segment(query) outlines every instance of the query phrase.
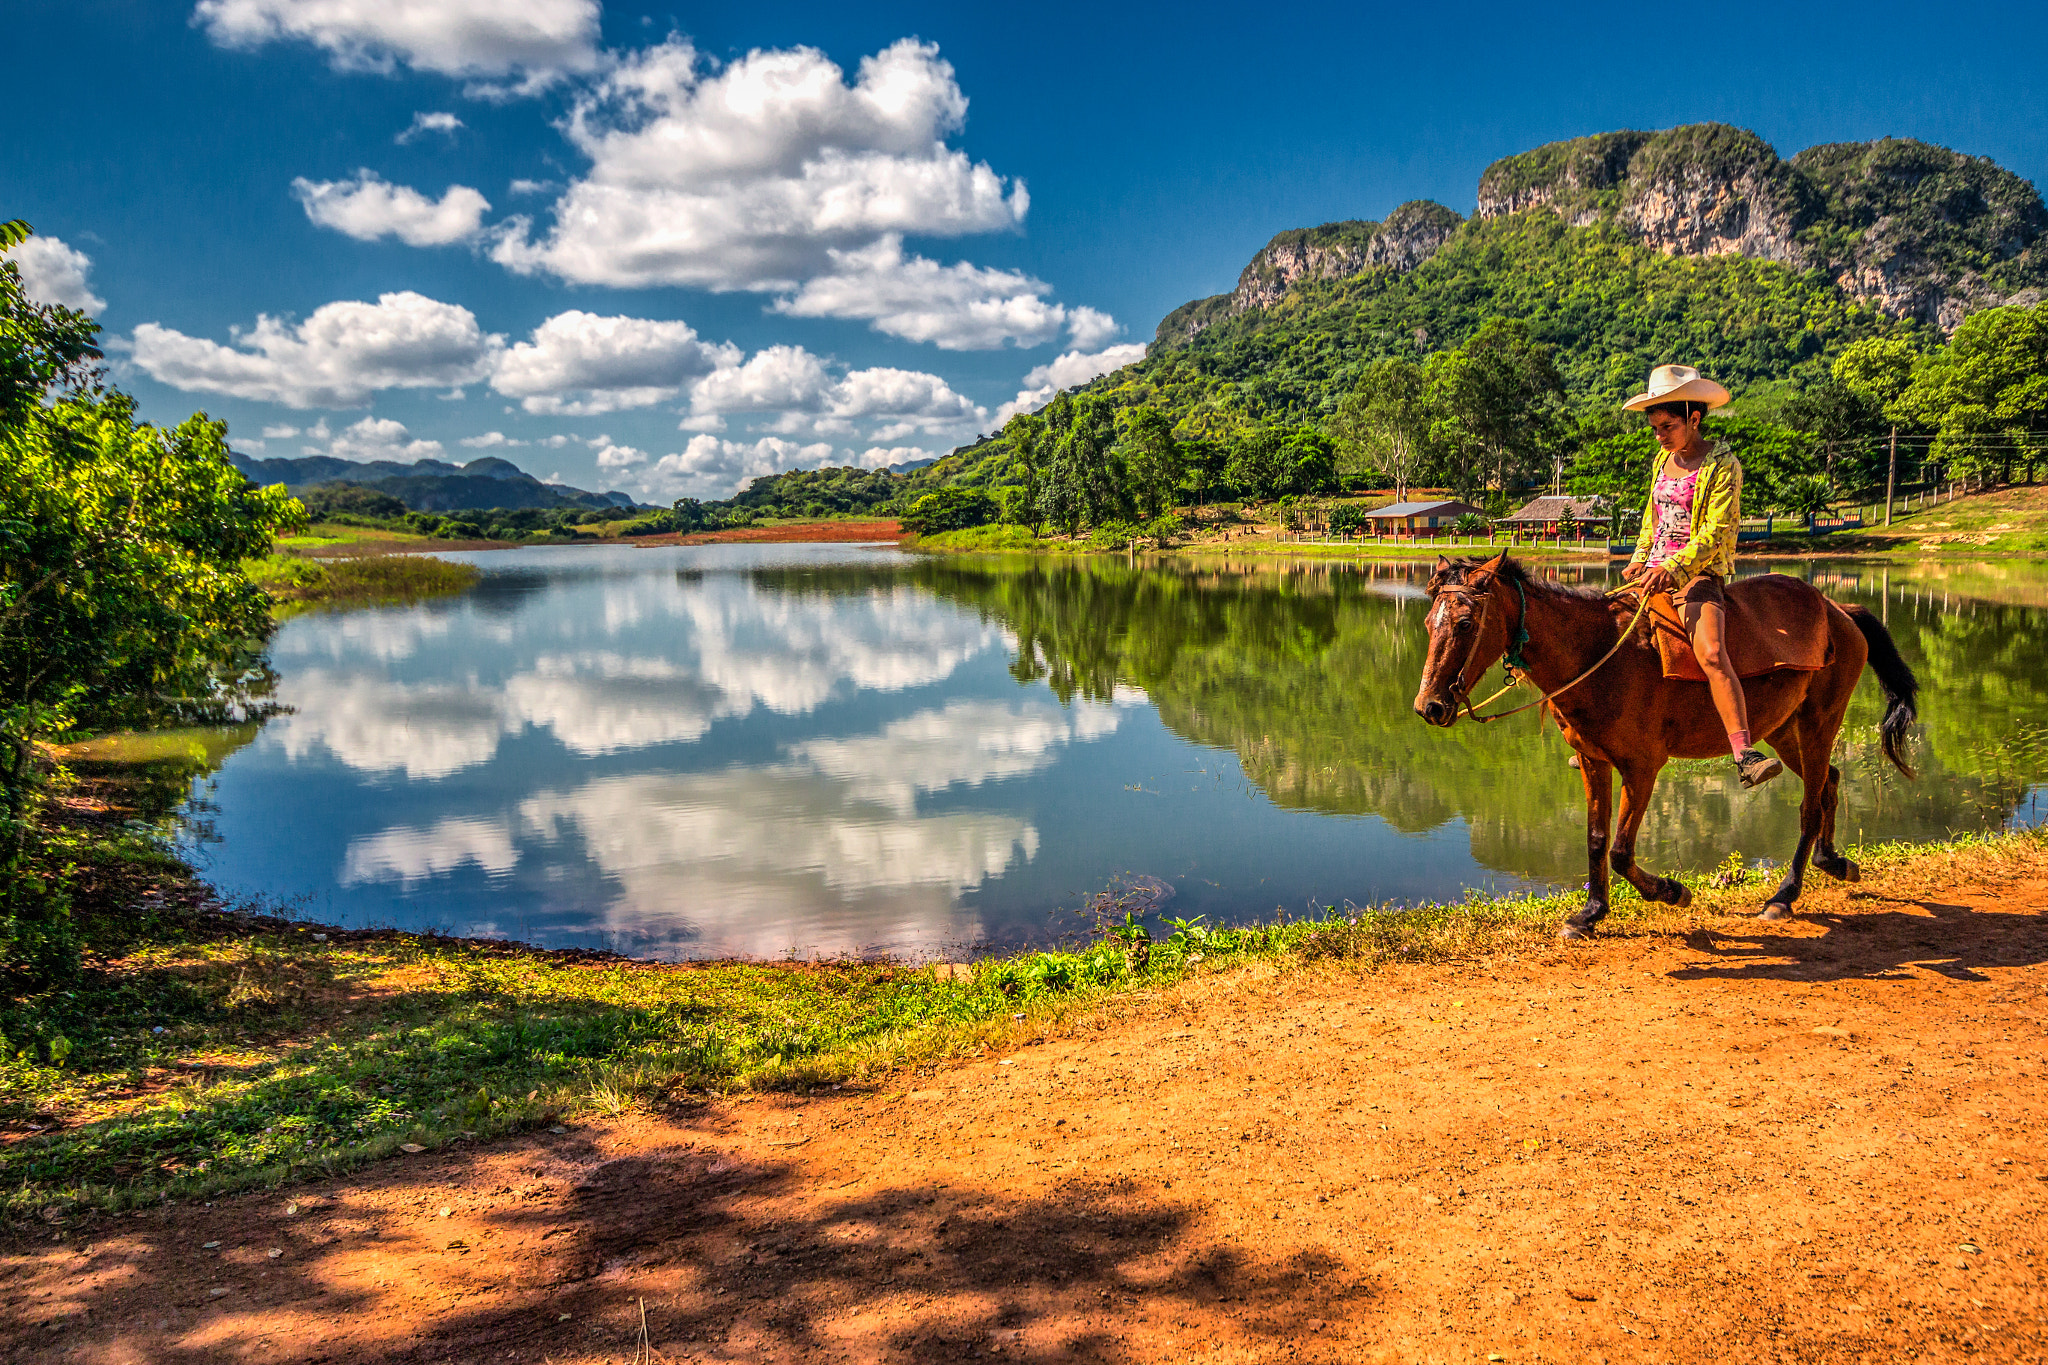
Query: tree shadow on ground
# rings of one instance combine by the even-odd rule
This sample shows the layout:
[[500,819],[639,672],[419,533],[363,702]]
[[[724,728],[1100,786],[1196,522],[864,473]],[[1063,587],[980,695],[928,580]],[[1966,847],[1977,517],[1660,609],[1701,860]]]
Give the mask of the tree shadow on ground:
[[1684,967],[1668,974],[1678,980],[1772,979],[1795,981],[1824,981],[1858,979],[1916,979],[1919,972],[1931,972],[1959,981],[1986,982],[1982,969],[2036,966],[2048,961],[2048,918],[2036,913],[1990,911],[1941,902],[1851,891],[1848,899],[1868,905],[1910,907],[1846,913],[1797,914],[1794,918],[1825,927],[1818,938],[1773,932],[1733,933],[1705,927],[1686,935],[1689,947],[1719,959],[1714,965]]
[[[690,1142],[613,1159],[579,1134],[529,1152],[510,1147],[383,1168],[340,1192],[307,1191],[315,1216],[284,1217],[276,1194],[95,1228],[119,1273],[69,1277],[70,1293],[0,1293],[0,1340],[17,1344],[14,1359],[125,1358],[184,1365],[242,1354],[277,1362],[544,1360],[628,1354],[640,1347],[642,1303],[653,1359],[950,1361],[967,1359],[1121,1361],[1135,1333],[1154,1343],[1181,1337],[1177,1319],[1200,1309],[1211,1338],[1219,1310],[1247,1340],[1288,1340],[1307,1318],[1349,1316],[1367,1290],[1336,1257],[1311,1252],[1276,1264],[1245,1253],[1197,1222],[1196,1206],[1114,1175],[1078,1178],[1022,1197],[988,1186],[896,1184],[836,1197],[827,1181],[789,1161],[755,1161]],[[436,1219],[432,1205],[445,1195],[484,1205],[455,1224]],[[196,1249],[213,1239],[238,1245],[234,1264]]]

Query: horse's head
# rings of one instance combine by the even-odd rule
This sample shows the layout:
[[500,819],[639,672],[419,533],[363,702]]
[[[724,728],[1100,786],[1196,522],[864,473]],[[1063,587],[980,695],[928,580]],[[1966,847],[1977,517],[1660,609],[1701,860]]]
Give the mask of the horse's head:
[[1473,686],[1508,648],[1508,620],[1511,610],[1494,607],[1495,588],[1506,564],[1506,552],[1482,564],[1439,557],[1427,586],[1431,605],[1426,617],[1430,637],[1422,680],[1414,701],[1414,711],[1429,724],[1445,727],[1453,726]]

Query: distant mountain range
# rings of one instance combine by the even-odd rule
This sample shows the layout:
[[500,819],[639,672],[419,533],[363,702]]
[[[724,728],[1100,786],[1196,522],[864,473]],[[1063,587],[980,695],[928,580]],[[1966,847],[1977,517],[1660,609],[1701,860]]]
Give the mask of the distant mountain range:
[[232,453],[235,466],[258,485],[284,484],[294,490],[339,482],[371,489],[399,499],[410,510],[442,513],[467,510],[577,507],[594,509],[639,506],[631,496],[617,491],[599,493],[543,482],[502,457],[483,457],[461,465],[426,459],[407,464],[390,461],[359,462],[328,456],[263,459]]

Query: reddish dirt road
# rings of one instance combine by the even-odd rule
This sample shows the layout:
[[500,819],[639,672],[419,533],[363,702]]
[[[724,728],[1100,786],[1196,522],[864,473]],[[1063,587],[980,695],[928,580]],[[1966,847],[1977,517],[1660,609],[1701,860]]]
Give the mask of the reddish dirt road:
[[880,1090],[718,1103],[389,1163],[333,1183],[35,1231],[0,1257],[0,1358],[23,1361],[1038,1361],[2033,1361],[2048,1358],[2043,1026],[2048,1022],[2048,883],[2022,882],[1816,895],[1812,913],[1782,926],[1721,919],[1687,937],[1647,936],[1455,967],[1221,976],[1129,1005],[1068,1032]]
[[827,521],[738,528],[709,532],[634,538],[630,543],[646,546],[657,545],[728,543],[861,543],[894,542],[903,538],[900,523],[894,520]]

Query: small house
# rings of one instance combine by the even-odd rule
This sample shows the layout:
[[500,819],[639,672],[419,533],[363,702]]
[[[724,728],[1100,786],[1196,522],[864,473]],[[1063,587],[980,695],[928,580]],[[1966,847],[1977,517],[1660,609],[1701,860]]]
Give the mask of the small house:
[[1497,520],[1495,524],[1500,529],[1542,535],[1558,535],[1567,515],[1582,530],[1595,533],[1605,533],[1610,519],[1599,499],[1547,495],[1536,497],[1510,516]]
[[1484,515],[1480,509],[1461,501],[1430,501],[1426,502],[1402,502],[1364,513],[1365,523],[1377,534],[1424,536],[1446,535],[1460,518],[1467,515]]

